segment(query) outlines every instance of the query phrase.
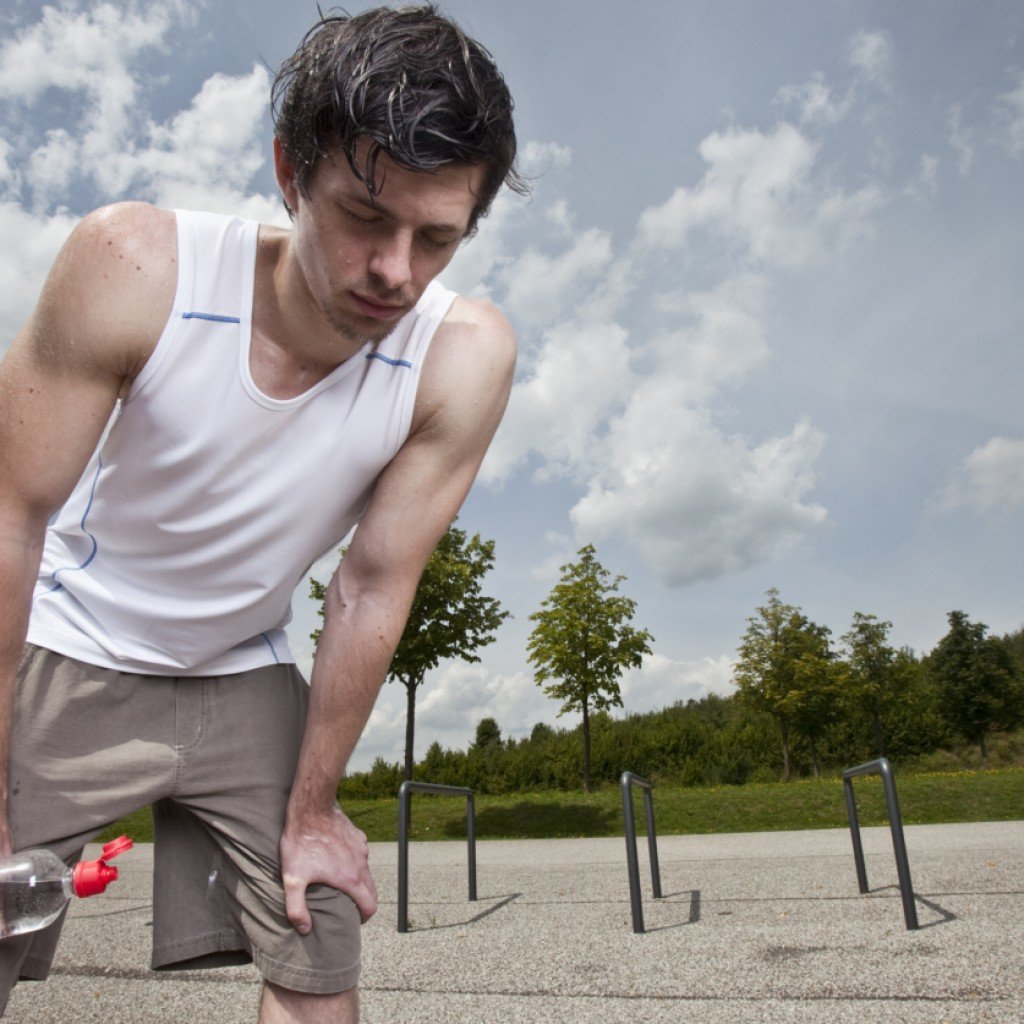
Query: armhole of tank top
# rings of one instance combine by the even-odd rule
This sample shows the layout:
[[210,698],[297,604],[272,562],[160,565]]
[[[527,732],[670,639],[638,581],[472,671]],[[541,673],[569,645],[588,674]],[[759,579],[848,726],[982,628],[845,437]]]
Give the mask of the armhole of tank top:
[[189,305],[194,277],[194,228],[186,211],[175,209],[177,233],[177,256],[178,268],[176,289],[172,309],[162,332],[150,356],[137,376],[124,402],[128,403],[148,386],[157,374],[184,323],[182,315]]
[[243,243],[244,267],[239,296],[239,353],[238,372],[243,389],[258,402],[261,395],[252,378],[250,366],[250,355],[252,340],[253,308],[255,289],[256,264],[258,249],[259,221],[244,221],[242,235]]
[[414,343],[414,351],[410,353],[413,363],[417,368],[414,378],[409,383],[402,400],[399,440],[399,449],[409,437],[423,368],[433,339],[459,294],[437,283],[443,290],[429,296],[426,313],[431,325],[429,330],[422,332]]

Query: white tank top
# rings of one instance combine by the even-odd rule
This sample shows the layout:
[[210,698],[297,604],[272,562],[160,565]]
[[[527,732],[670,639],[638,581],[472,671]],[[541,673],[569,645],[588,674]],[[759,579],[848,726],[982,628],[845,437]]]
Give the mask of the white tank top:
[[224,216],[177,211],[179,274],[173,310],[154,351],[134,383],[74,492],[48,529],[28,632],[28,641],[92,664],[124,671],[166,675],[212,675],[239,672],[270,663],[293,661],[283,629],[290,617],[290,597],[314,561],[341,541],[363,513],[375,480],[408,436],[421,365],[432,337],[456,296],[435,281],[387,339],[364,347],[306,393],[284,400],[264,396],[251,379],[249,354],[258,224]]

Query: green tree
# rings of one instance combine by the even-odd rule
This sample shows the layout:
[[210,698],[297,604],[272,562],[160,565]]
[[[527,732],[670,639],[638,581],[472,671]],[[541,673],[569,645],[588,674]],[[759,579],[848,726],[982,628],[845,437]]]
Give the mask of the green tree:
[[[591,789],[591,712],[622,705],[619,679],[626,668],[640,667],[654,637],[646,630],[631,627],[637,604],[617,591],[625,576],[613,576],[597,561],[595,548],[589,544],[578,550],[579,561],[560,566],[561,578],[530,620],[536,623],[528,642],[528,658],[535,667],[535,680],[548,696],[563,702],[558,715],[579,711],[582,715],[583,755],[583,788],[588,794]],[[550,680],[558,681],[544,686]]]
[[795,635],[793,647],[798,650],[793,667],[793,689],[788,700],[796,730],[807,740],[812,772],[815,778],[821,777],[820,750],[821,742],[827,731],[840,715],[847,676],[847,667],[836,659],[829,642],[830,630],[806,620]]
[[779,726],[783,760],[783,778],[788,782],[792,777],[792,735],[795,730],[806,736],[810,744],[812,767],[816,775],[819,771],[817,747],[819,737],[837,712],[840,686],[829,643],[829,630],[810,621],[799,608],[782,602],[775,587],[766,592],[767,604],[757,607],[757,614],[748,619],[748,626],[740,646],[734,676],[741,700],[750,707],[767,712],[775,718]]
[[[415,705],[417,689],[423,684],[426,674],[444,660],[457,657],[467,662],[479,662],[477,650],[494,642],[496,629],[511,615],[502,609],[498,600],[482,593],[482,580],[494,565],[494,541],[482,540],[479,533],[468,539],[466,532],[453,525],[443,536],[428,560],[420,580],[406,626],[389,668],[388,679],[401,681],[407,692],[407,712],[404,767],[404,779],[412,779],[415,727]],[[324,586],[316,580],[310,580],[313,599],[324,600]],[[315,642],[321,632],[317,630],[312,635]]]
[[501,745],[501,732],[496,720],[491,717],[485,717],[478,722],[475,735],[474,747],[479,750],[492,749]]
[[942,712],[954,730],[966,740],[978,744],[982,760],[987,760],[986,736],[994,728],[1011,729],[1020,722],[1024,709],[1020,684],[1009,648],[1001,639],[986,636],[987,626],[981,622],[972,623],[963,611],[953,611],[948,614],[950,629],[929,656],[928,667],[940,691]]
[[896,685],[902,677],[896,670],[896,652],[887,642],[891,622],[878,620],[875,615],[866,615],[858,611],[854,613],[851,628],[842,638],[847,654],[848,675],[847,679],[849,699],[870,719],[878,758],[886,757],[886,740],[883,722],[898,697]]

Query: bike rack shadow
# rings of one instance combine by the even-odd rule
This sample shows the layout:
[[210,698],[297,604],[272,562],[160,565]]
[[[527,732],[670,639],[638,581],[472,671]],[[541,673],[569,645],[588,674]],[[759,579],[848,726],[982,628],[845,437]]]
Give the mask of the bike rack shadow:
[[456,928],[462,928],[476,923],[488,917],[519,899],[524,895],[517,892],[501,897],[493,897],[498,900],[494,905],[487,908],[466,920],[443,924],[418,925],[409,930],[417,932],[424,932],[446,930]]
[[652,927],[647,927],[645,931],[654,932],[669,930],[697,924],[701,919],[701,903],[702,895],[701,890],[681,891],[677,893],[663,894],[662,899],[667,903],[677,896],[689,895],[689,912],[686,920]]

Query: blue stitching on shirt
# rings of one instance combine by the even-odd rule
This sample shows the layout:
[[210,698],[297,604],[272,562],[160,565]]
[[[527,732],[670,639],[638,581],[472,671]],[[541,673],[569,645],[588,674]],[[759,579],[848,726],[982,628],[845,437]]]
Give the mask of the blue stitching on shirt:
[[213,322],[221,323],[240,324],[240,318],[236,317],[194,311],[182,312],[182,319],[198,319]]
[[89,537],[92,542],[92,550],[84,562],[76,566],[67,566],[56,569],[50,575],[55,584],[48,592],[53,592],[62,589],[63,585],[57,579],[57,574],[66,571],[73,571],[85,569],[94,559],[98,551],[98,543],[95,537],[86,528],[86,521],[91,510],[100,473],[103,467],[102,457],[97,455],[97,467],[90,491],[88,502],[80,523],[80,527],[85,535]]
[[394,359],[378,352],[373,352],[366,355],[365,359],[377,359],[382,361],[391,366],[409,368],[413,368],[413,364],[409,361],[401,359]]
[[260,636],[265,642],[269,648],[274,658],[276,664],[280,665],[281,663],[276,651],[270,639],[265,633],[261,633]]

